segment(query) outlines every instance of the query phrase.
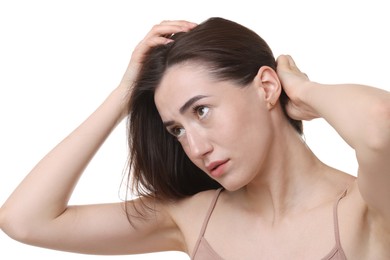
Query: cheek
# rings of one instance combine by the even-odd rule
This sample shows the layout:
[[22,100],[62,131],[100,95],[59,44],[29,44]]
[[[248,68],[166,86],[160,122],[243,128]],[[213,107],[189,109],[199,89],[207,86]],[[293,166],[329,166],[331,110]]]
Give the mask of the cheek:
[[272,127],[271,120],[267,111],[262,111],[260,107],[255,110],[246,110],[242,113],[238,114],[229,121],[229,126],[221,134],[221,138],[225,139],[226,143],[231,145],[230,149],[237,149],[248,158],[252,158],[257,157],[261,154],[265,154],[272,139]]
[[252,106],[254,107],[238,108],[234,111],[232,110],[229,116],[225,116],[225,124],[224,130],[228,136],[233,140],[230,141],[239,141],[243,138],[246,139],[251,139],[263,136],[268,134],[268,130],[270,127],[270,120],[268,112],[261,107],[257,106]]

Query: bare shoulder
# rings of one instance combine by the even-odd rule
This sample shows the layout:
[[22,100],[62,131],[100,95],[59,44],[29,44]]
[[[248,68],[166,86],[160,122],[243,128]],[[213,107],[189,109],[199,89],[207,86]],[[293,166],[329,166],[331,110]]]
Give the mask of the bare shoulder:
[[187,248],[186,252],[191,253],[193,248],[196,243],[204,221],[213,199],[216,193],[216,190],[208,190],[196,194],[187,198],[179,200],[175,202],[168,204],[167,209],[173,219],[181,232],[185,241]]
[[209,190],[201,192],[194,195],[177,201],[172,203],[168,204],[167,210],[171,213],[171,215],[179,226],[185,229],[186,226],[194,226],[195,222],[203,223],[203,220],[207,213],[207,212],[216,193],[216,190]]

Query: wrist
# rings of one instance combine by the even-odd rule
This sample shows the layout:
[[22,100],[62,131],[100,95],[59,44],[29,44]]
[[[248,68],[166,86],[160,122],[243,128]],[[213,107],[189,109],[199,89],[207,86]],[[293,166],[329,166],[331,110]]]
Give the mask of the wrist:
[[322,92],[324,85],[321,84],[316,82],[310,81],[309,81],[305,83],[304,90],[301,94],[301,98],[300,102],[302,102],[303,106],[304,106],[311,111],[312,115],[316,117],[321,117],[319,112],[318,111],[317,107],[320,101],[324,99],[326,97],[324,97]]
[[120,121],[125,118],[128,114],[128,110],[130,97],[131,94],[129,90],[128,91],[128,87],[120,84],[111,92],[110,97],[114,99],[116,101],[113,101],[117,104],[120,115],[119,116],[119,121]]

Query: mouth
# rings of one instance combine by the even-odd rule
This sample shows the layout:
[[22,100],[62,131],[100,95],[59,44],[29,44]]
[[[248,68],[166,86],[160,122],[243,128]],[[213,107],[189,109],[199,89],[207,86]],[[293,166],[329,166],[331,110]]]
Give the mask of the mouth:
[[223,160],[215,161],[211,163],[207,166],[206,167],[209,173],[214,177],[220,177],[224,172],[224,171],[226,164],[229,160],[227,159],[228,160]]

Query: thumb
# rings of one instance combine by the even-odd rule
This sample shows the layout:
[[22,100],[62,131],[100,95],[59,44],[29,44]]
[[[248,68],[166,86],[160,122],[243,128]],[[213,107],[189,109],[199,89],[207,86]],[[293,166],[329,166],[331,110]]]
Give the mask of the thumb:
[[289,100],[286,105],[285,107],[286,113],[287,111],[288,116],[295,120],[301,120],[303,119],[301,114],[302,114],[299,108]]
[[307,121],[320,117],[311,111],[311,110],[304,106],[300,107],[292,102],[293,101],[289,100],[285,107],[288,116],[295,120],[305,120]]

